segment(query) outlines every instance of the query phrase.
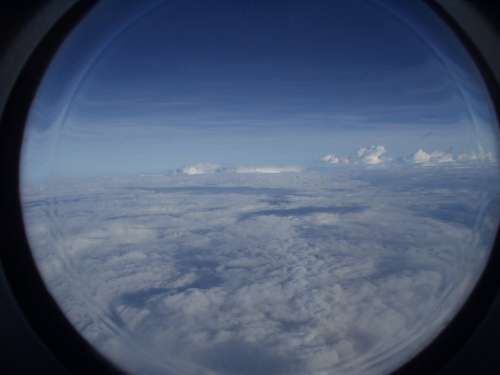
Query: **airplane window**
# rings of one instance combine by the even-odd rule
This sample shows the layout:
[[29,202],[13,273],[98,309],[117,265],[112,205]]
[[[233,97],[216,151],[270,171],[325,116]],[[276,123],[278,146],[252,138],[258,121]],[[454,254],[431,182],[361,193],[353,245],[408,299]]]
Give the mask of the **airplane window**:
[[24,220],[32,252],[47,289],[70,321],[87,341],[119,368],[134,374],[387,374],[397,369],[430,344],[461,309],[488,261],[500,218],[499,131],[495,110],[479,70],[459,39],[424,2],[402,1],[233,2],[227,1],[147,1],[99,2],[67,38],[47,70],[30,109],[23,142],[21,166],[21,193]]

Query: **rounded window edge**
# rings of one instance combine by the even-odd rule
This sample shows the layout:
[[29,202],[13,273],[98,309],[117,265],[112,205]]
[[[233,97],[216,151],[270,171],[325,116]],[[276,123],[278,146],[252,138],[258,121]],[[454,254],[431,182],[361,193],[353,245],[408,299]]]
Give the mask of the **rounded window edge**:
[[[500,296],[500,232],[500,228],[497,228],[494,243],[484,269],[464,304],[448,324],[430,344],[406,363],[394,371],[391,375],[421,374],[423,370],[427,372],[430,368],[435,373],[440,373],[444,370],[455,374],[458,369],[453,367],[447,370],[447,366],[458,356],[491,312],[496,299]],[[486,31],[489,39],[494,38],[500,43],[500,37],[497,30],[492,30],[486,27],[474,34],[470,32],[470,26],[484,21],[484,15],[474,12],[465,12],[472,6],[465,1],[431,0],[424,0],[425,4],[440,18],[457,37],[472,59],[481,75],[491,100],[499,125],[500,115],[500,83],[497,79],[500,74],[500,66],[496,61],[492,61],[490,54],[484,51],[484,45],[480,46],[479,40]]]
[[32,9],[7,43],[5,57],[0,61],[2,78],[2,82],[6,83],[1,94],[2,111],[0,127],[3,133],[0,142],[0,156],[3,176],[0,200],[2,211],[2,233],[5,245],[0,256],[0,263],[10,291],[22,314],[22,318],[32,330],[35,336],[67,371],[77,374],[100,373],[112,373],[121,374],[122,372],[107,360],[79,335],[76,329],[67,319],[45,286],[31,253],[23,222],[20,195],[20,177],[19,172],[22,141],[28,113],[39,85],[52,59],[67,36],[96,4],[97,0],[81,0],[62,3],[52,1]]
[[[4,218],[7,225],[3,225],[6,242],[14,245],[4,251],[0,259],[14,295],[28,321],[43,341],[63,364],[74,373],[100,372],[105,371],[122,373],[85,341],[63,314],[45,287],[33,260],[23,226],[19,193],[19,153],[21,146],[24,123],[38,84],[43,75],[48,64],[67,34],[72,30],[92,7],[96,1],[84,1],[79,2],[60,18],[40,42],[26,64],[22,69],[14,87],[8,95],[7,104],[2,115],[2,127],[4,134],[1,147],[5,179],[3,186],[2,202]],[[488,313],[499,290],[500,280],[500,238],[497,230],[494,247],[482,275],[464,305],[453,319],[429,345],[408,362],[391,374],[395,375],[421,373],[422,369],[438,372],[458,353]],[[498,119],[500,111],[500,87],[493,71],[487,60],[476,47],[475,42],[460,25],[460,20],[455,19],[436,1],[427,0],[426,2],[459,38],[472,57],[482,75],[496,110]]]

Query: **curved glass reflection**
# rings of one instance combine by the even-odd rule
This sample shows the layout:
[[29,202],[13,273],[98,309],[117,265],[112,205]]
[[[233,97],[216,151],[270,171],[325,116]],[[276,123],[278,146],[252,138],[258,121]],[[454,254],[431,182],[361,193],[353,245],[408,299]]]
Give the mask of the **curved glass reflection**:
[[96,6],[64,43],[44,77],[30,112],[24,140],[21,170],[24,218],[32,250],[47,287],[80,333],[110,360],[133,374],[382,374],[392,371],[422,350],[456,314],[473,288],[487,261],[499,222],[499,171],[498,124],[485,85],[473,61],[447,26],[423,4],[413,1],[268,2],[184,1],[102,2]]

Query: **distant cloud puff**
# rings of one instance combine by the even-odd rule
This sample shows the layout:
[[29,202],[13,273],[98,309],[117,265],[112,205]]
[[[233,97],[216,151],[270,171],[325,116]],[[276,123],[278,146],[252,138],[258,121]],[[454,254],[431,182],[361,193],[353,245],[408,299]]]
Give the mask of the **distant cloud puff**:
[[452,155],[453,154],[439,151],[435,151],[428,153],[423,150],[424,149],[420,149],[413,154],[412,158],[414,163],[419,164],[431,164],[447,162],[453,162],[454,160]]
[[246,174],[247,173],[273,174],[284,173],[297,173],[302,171],[302,168],[294,166],[262,166],[258,167],[248,166],[243,166],[236,169],[236,173]]
[[474,152],[469,153],[465,153],[458,155],[457,160],[462,162],[475,161],[484,161],[495,162],[495,159],[492,153],[493,152],[485,152],[481,150],[478,153]]
[[326,162],[332,164],[349,164],[350,162],[349,158],[345,157],[339,157],[334,154],[328,154],[321,157],[321,161]]
[[199,163],[189,166],[188,166],[182,169],[182,173],[189,175],[194,175],[209,174],[217,172],[223,169],[223,168],[219,165],[211,163]]
[[474,153],[469,153],[471,154],[465,153],[458,155],[457,160],[461,162],[473,161],[478,160],[477,155]]
[[363,148],[359,149],[357,153],[362,162],[366,164],[373,165],[381,164],[385,161],[381,157],[386,151],[385,147],[381,145],[376,145],[378,146],[373,145],[373,146],[367,148]]
[[364,147],[358,150],[357,153],[358,158],[352,158],[347,157],[339,156],[333,153],[324,155],[319,159],[322,161],[331,164],[349,164],[353,163],[356,164],[360,162],[365,164],[372,165],[383,164],[385,160],[380,157],[386,152],[386,148],[381,145],[373,145],[369,147]]

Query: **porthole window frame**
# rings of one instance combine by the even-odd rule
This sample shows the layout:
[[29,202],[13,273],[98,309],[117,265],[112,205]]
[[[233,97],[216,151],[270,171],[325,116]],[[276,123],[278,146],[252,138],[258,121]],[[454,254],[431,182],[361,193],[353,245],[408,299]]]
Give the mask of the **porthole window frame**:
[[[75,374],[103,373],[112,374],[124,374],[122,370],[110,362],[84,339],[66,317],[46,288],[31,253],[23,223],[20,195],[19,166],[24,127],[31,104],[46,69],[66,36],[93,7],[97,0],[81,0],[57,7],[54,0],[43,9],[33,13],[0,62],[0,81],[3,87],[0,93],[1,128],[0,147],[0,165],[2,176],[0,199],[1,226],[0,233],[4,243],[0,256],[0,262],[16,302],[35,333],[66,369]],[[494,246],[487,264],[479,280],[464,305],[451,321],[430,344],[405,364],[394,371],[391,375],[435,374],[447,367],[471,338],[481,323],[485,320],[496,300],[500,298],[500,232],[497,228]],[[477,41],[482,35],[471,35],[466,26],[478,21],[477,16],[470,13],[457,11],[457,3],[462,3],[468,9],[464,0],[427,0],[425,1],[460,39],[481,72],[495,108],[497,119],[500,119],[500,66],[489,58]],[[16,52],[17,47],[26,50],[30,57]],[[497,31],[496,36],[500,46],[500,39]],[[40,17],[45,17],[44,22],[40,22]]]

